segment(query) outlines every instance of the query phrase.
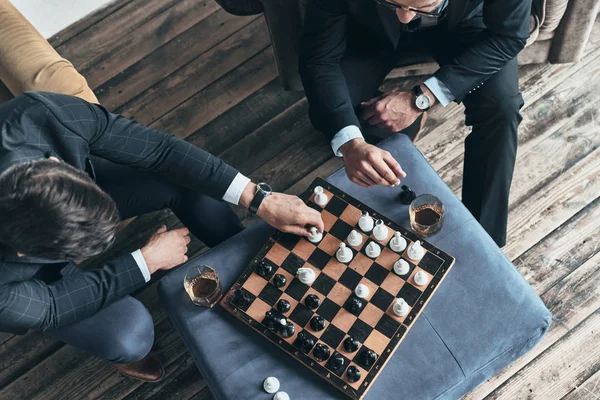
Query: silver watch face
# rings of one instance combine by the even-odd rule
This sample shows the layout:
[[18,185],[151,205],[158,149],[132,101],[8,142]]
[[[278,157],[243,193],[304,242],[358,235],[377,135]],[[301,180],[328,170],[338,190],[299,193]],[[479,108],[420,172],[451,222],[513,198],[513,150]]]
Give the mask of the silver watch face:
[[258,184],[257,185],[257,191],[262,191],[264,194],[269,195],[272,193],[272,188],[266,183],[260,183]]
[[416,106],[421,110],[425,110],[429,108],[431,104],[431,102],[428,96],[424,94],[420,94],[416,99]]

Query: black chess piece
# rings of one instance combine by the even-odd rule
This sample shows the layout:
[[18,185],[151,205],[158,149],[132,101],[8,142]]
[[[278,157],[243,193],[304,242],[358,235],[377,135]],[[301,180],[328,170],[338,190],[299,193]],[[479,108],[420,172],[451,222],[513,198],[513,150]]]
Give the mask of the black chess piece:
[[377,358],[377,354],[373,351],[372,350],[368,350],[363,352],[360,356],[361,364],[366,367],[368,368],[372,366],[375,362]]
[[300,350],[304,353],[308,353],[312,349],[315,344],[315,340],[307,335],[306,336],[305,332],[300,332],[298,335],[298,346]]
[[290,310],[291,306],[288,300],[282,299],[281,298],[278,302],[276,307],[278,311],[283,312],[281,313],[286,313]]
[[348,352],[348,353],[352,353],[358,350],[360,343],[357,339],[352,337],[349,337],[344,340],[343,344],[344,350]]
[[272,266],[263,261],[261,261],[257,264],[256,269],[256,273],[261,276],[265,278],[269,276],[272,272],[273,268]]
[[316,315],[310,320],[310,326],[312,330],[316,331],[320,331],[324,329],[325,327],[325,320],[323,317]]
[[324,361],[328,359],[330,355],[330,349],[325,345],[321,343],[317,343],[317,344],[313,350],[313,354],[315,359],[320,362]]
[[334,353],[329,361],[329,364],[333,370],[337,371],[344,368],[346,361],[344,357],[339,353],[338,352],[334,352]]
[[287,338],[292,337],[295,331],[295,328],[293,324],[286,321],[285,325],[281,322],[280,329],[280,334],[285,338]]
[[287,280],[285,276],[281,274],[276,274],[273,279],[273,284],[278,288],[284,287],[287,282]]
[[349,382],[353,383],[358,381],[360,379],[361,375],[360,371],[356,366],[352,365],[347,369],[346,376]]
[[233,304],[242,309],[244,309],[250,305],[252,301],[252,299],[249,294],[245,293],[240,290],[237,290],[234,295],[233,300]]
[[416,198],[416,196],[415,192],[411,190],[408,186],[404,185],[401,186],[402,190],[402,191],[399,196],[400,200],[403,204],[410,205],[412,201]]
[[364,302],[360,299],[357,297],[352,297],[350,300],[349,311],[354,314],[358,313],[363,307],[364,306]]
[[305,299],[305,304],[309,309],[313,310],[319,307],[320,303],[320,300],[318,296],[314,294],[309,294]]
[[268,329],[273,331],[277,329],[279,322],[273,311],[267,311],[263,320],[263,323]]

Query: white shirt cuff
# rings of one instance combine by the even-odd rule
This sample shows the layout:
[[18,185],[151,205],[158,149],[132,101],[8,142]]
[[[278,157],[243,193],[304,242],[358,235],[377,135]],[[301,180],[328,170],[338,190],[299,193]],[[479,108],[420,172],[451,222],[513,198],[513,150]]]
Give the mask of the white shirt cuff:
[[140,249],[131,253],[138,266],[144,277],[145,281],[145,282],[149,282],[151,278],[151,276],[147,265],[142,253]]
[[232,182],[224,195],[222,199],[227,202],[231,204],[238,205],[241,196],[244,190],[251,180],[240,173],[238,173]]
[[428,78],[424,83],[434,95],[443,107],[444,107],[451,103],[455,98],[449,88],[441,81],[435,77],[431,76],[433,77]]
[[360,128],[354,125],[350,125],[341,129],[334,137],[331,142],[331,146],[333,151],[336,156],[341,157],[343,156],[339,149],[343,145],[351,140],[358,138],[363,138]]

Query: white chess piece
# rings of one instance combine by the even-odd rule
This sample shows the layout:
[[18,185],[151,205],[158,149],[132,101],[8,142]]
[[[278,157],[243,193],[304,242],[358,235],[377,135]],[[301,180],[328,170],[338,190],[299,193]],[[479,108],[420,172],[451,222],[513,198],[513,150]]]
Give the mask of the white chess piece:
[[403,298],[398,298],[393,305],[392,310],[396,315],[402,317],[406,316],[409,312],[409,306]]
[[375,242],[371,242],[367,245],[366,249],[366,253],[369,257],[374,259],[378,257],[381,253],[381,249],[379,245],[378,246]]
[[263,387],[266,392],[271,394],[275,393],[279,390],[280,386],[280,383],[278,379],[274,377],[270,377],[266,378],[263,384]]
[[419,240],[418,240],[412,244],[409,248],[407,254],[410,259],[415,260],[419,260],[424,256],[425,252]]
[[279,391],[281,392],[277,392],[273,398],[273,400],[290,400],[290,399],[289,395],[285,392],[283,391]]
[[384,241],[388,236],[388,229],[384,224],[382,220],[377,220],[375,224],[375,226],[373,230],[373,234],[376,239],[380,241]]
[[314,189],[314,200],[317,205],[321,206],[325,206],[328,202],[328,198],[323,189],[321,186],[316,186]]
[[365,298],[369,295],[370,290],[369,289],[366,285],[362,284],[359,284],[355,289],[355,293],[357,297],[364,299]]
[[352,246],[359,246],[363,243],[363,238],[361,234],[355,230],[352,230],[349,235],[347,239],[348,244]]
[[419,271],[415,274],[414,279],[415,283],[419,286],[424,286],[428,284],[429,279],[427,275],[424,271]]
[[353,253],[352,253],[351,249],[348,248],[345,243],[341,242],[338,249],[336,252],[336,257],[339,262],[343,263],[347,263],[351,261],[353,257]]
[[311,234],[308,238],[309,241],[313,243],[318,243],[322,240],[323,236],[324,235],[320,232],[318,232],[316,227],[311,227],[310,230]]
[[393,268],[395,273],[399,275],[405,275],[409,272],[410,268],[410,267],[407,261],[403,259],[400,259],[394,263]]
[[395,252],[400,253],[402,252],[406,249],[407,243],[406,241],[399,232],[394,232],[394,236],[390,242],[390,248]]
[[374,223],[373,218],[368,215],[370,214],[366,211],[364,211],[361,216],[359,220],[358,224],[360,228],[363,232],[369,232],[373,229]]
[[312,284],[316,278],[316,276],[315,271],[310,268],[302,267],[297,270],[297,275],[300,281],[301,282],[308,285]]

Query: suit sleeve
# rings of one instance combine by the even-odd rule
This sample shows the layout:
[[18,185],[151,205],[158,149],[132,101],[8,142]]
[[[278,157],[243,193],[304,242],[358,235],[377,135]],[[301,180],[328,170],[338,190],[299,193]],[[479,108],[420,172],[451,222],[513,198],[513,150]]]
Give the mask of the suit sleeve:
[[43,331],[50,330],[76,322],[92,315],[114,301],[145,285],[145,280],[137,264],[131,254],[127,254],[107,263],[100,268],[83,271],[79,273],[65,276],[60,280],[50,284],[34,279],[4,284],[0,285],[0,325]]
[[353,125],[361,127],[353,108],[345,79],[340,66],[340,62],[346,51],[347,10],[345,0],[310,0],[307,9],[304,34],[300,46],[299,71],[309,104],[309,116],[314,127],[325,134],[328,140],[332,140],[335,134],[345,127]]
[[119,164],[127,165],[139,169],[158,173],[167,179],[182,186],[201,192],[220,201],[238,173],[238,170],[232,167],[219,158],[190,143],[163,132],[149,128],[122,116],[108,112],[104,107],[70,96],[46,93],[36,93],[35,96],[42,96],[42,100],[50,112],[49,118],[54,118],[54,123],[62,125],[67,131],[62,136],[76,135],[86,141],[92,154]]
[[457,102],[461,102],[468,93],[485,82],[489,78],[501,69],[523,49],[529,36],[529,29],[531,9],[531,0],[485,0],[483,11],[483,17],[486,29],[481,32],[479,39],[472,44],[459,54],[449,63],[440,68],[434,75],[437,79],[445,84],[453,94]]

